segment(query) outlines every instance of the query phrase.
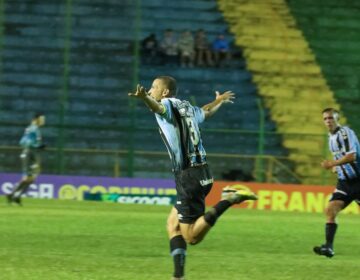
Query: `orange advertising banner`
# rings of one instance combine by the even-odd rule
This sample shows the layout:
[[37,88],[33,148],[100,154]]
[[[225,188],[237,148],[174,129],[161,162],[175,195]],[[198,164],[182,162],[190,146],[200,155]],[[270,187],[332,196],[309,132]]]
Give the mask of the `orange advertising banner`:
[[[282,211],[291,211],[315,213],[323,213],[333,191],[335,187],[323,186],[299,185],[281,184],[254,183],[240,182],[234,182],[216,181],[211,191],[206,199],[206,206],[214,206],[220,199],[222,190],[225,186],[240,185],[249,188],[257,194],[259,198],[257,201],[253,201],[245,202],[239,205],[235,205],[234,207],[263,210]],[[358,204],[354,202],[343,211],[343,213],[348,213],[359,214],[360,210]]]

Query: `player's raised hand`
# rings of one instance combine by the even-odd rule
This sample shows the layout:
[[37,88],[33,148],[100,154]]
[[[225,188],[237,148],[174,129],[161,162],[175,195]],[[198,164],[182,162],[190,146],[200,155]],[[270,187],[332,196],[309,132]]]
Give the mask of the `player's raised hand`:
[[219,91],[217,91],[215,92],[216,96],[216,100],[220,100],[224,103],[234,103],[235,95],[232,91],[227,91],[221,94]]
[[133,97],[141,98],[145,98],[148,94],[146,91],[146,89],[142,86],[138,84],[136,90],[136,92],[134,93],[128,93],[128,96]]

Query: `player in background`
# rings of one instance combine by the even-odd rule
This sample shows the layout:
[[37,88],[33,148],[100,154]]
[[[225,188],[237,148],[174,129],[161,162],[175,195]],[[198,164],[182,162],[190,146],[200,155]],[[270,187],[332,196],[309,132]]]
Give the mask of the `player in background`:
[[45,118],[44,114],[40,113],[36,113],[32,119],[31,124],[26,128],[24,133],[20,140],[19,144],[22,148],[22,152],[20,155],[22,166],[22,178],[16,185],[10,194],[7,195],[7,199],[8,203],[14,202],[21,205],[21,195],[27,191],[30,185],[34,182],[40,171],[41,166],[40,151],[45,148],[45,145],[43,144],[40,129],[45,123]]
[[228,91],[222,94],[216,91],[216,97],[214,101],[200,108],[192,105],[187,101],[176,99],[177,87],[176,80],[168,76],[159,76],[153,82],[151,88],[147,93],[144,87],[138,85],[135,93],[129,93],[129,96],[139,98],[154,113],[159,126],[159,130],[171,159],[175,177],[177,196],[176,205],[171,209],[167,222],[167,229],[170,242],[170,251],[174,261],[174,280],[184,279],[185,256],[188,243],[192,245],[198,244],[215,224],[216,220],[231,206],[247,200],[256,200],[257,196],[249,190],[229,188],[223,190],[222,198],[215,206],[205,213],[205,198],[212,188],[214,179],[207,163],[206,154],[201,137],[199,126],[203,121],[213,115],[223,104],[233,103],[234,93]]
[[340,211],[346,208],[354,200],[360,205],[360,147],[358,139],[353,130],[348,127],[339,125],[339,112],[333,108],[325,108],[322,113],[324,123],[329,132],[329,148],[333,156],[333,160],[324,160],[321,164],[322,167],[328,170],[332,170],[337,173],[338,179],[336,188],[331,197],[325,212],[326,216],[325,235],[326,243],[320,246],[313,247],[314,252],[319,255],[323,255],[330,258],[334,256],[333,243],[337,228],[336,218]]

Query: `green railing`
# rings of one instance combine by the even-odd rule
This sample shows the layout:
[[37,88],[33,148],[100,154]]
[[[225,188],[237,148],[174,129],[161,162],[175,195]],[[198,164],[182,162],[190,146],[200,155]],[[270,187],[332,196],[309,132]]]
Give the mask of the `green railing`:
[[[83,158],[84,160],[80,166],[76,166],[76,161],[67,168],[66,174],[78,175],[87,170],[84,175],[94,175],[98,174],[115,177],[120,177],[127,176],[129,167],[126,164],[126,159],[131,151],[127,150],[115,150],[77,149],[65,148],[64,155],[66,159]],[[277,157],[264,155],[260,156],[242,155],[218,153],[209,153],[208,158],[217,179],[223,179],[222,173],[228,172],[228,168],[223,166],[223,162],[231,162],[234,168],[241,168],[243,163],[250,164],[255,164],[260,158],[263,162],[264,169],[256,172],[261,172],[262,182],[273,183],[301,183],[301,178],[294,173],[287,165],[287,161],[286,157]],[[172,177],[170,170],[170,164],[167,152],[135,150],[131,152],[135,157],[137,162],[150,159],[150,163],[156,161],[158,164],[153,164],[149,170],[142,169],[145,167],[137,166],[136,171],[132,171],[135,175],[141,177],[141,174],[146,174],[146,177]],[[17,171],[16,166],[20,167],[19,155],[22,150],[16,146],[0,146],[0,153],[6,156],[12,164],[9,165],[5,172],[20,172],[20,168]],[[56,158],[57,148],[49,148],[42,154],[42,172],[48,174],[57,174],[56,165],[51,159]],[[106,159],[107,165],[100,167],[103,161],[99,162],[99,166],[94,170],[91,169],[95,167],[99,156]],[[242,180],[242,177],[236,177],[235,180]],[[287,181],[281,181],[281,178],[287,178]],[[246,175],[252,175],[251,173]]]
[[[171,177],[171,164],[155,128],[134,129],[134,136],[152,135],[160,143],[152,145],[146,151],[142,146],[144,142],[132,144],[133,149],[77,149],[69,146],[62,149],[64,161],[64,171],[59,173],[57,160],[58,148],[51,146],[51,142],[55,142],[56,138],[49,142],[51,147],[44,152],[43,161],[43,168],[45,173],[54,174],[63,174],[105,176],[120,176],[129,177],[129,175],[137,177]],[[237,152],[229,153],[224,153],[221,143],[218,147],[211,145],[207,145],[208,159],[216,178],[221,179],[230,171],[242,172],[251,177],[253,181],[262,182],[285,183],[299,183],[307,176],[300,176],[296,174],[294,161],[286,156],[279,156],[260,154],[255,149],[252,154],[244,155]],[[207,129],[203,131],[205,141],[208,135],[221,142],[227,137],[233,143],[239,142],[239,135],[245,135],[244,139],[251,138],[250,136],[261,137],[259,131],[251,131],[216,129]],[[18,155],[21,149],[17,146],[0,146],[0,155],[5,159],[0,162],[2,170],[8,172],[19,172],[19,162]],[[328,185],[334,183],[334,176],[322,169],[316,184]],[[297,163],[313,164],[319,168],[321,158],[312,158],[308,159],[298,159]],[[262,150],[266,147],[266,140],[277,133],[263,132],[264,141],[258,140],[263,145]],[[326,144],[323,150],[323,158],[329,158]],[[291,134],[295,137],[305,138],[303,134]],[[24,124],[15,125],[22,131]],[[325,135],[318,135],[318,139],[324,139]],[[46,126],[43,130],[46,140]],[[152,141],[144,137],[144,141]],[[115,127],[108,127],[110,131]],[[5,124],[0,122],[0,126]],[[64,127],[65,130],[70,127]],[[131,158],[131,164],[128,163]]]

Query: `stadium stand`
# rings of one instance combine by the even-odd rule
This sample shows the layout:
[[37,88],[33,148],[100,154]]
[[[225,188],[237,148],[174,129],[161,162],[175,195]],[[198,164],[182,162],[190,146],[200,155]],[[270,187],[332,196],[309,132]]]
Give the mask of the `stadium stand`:
[[296,21],[291,14],[285,1],[268,1],[260,0],[248,2],[233,0],[220,0],[219,5],[231,27],[231,31],[236,35],[236,43],[243,48],[248,67],[254,73],[254,80],[258,87],[260,95],[264,97],[266,105],[270,110],[272,119],[276,122],[278,131],[283,134],[283,145],[289,149],[289,157],[296,162],[296,173],[304,178],[303,183],[314,184],[320,184],[322,179],[319,163],[324,156],[325,132],[320,116],[321,109],[328,107],[340,107],[326,81],[312,51],[309,47],[301,31],[297,26]]
[[[130,11],[125,17],[119,18],[118,15],[121,11],[134,10],[134,5],[129,1],[108,1],[104,2],[75,1],[69,11],[64,3],[56,1],[36,2],[9,1],[5,2],[5,26],[2,53],[1,104],[2,120],[10,125],[1,125],[7,136],[0,140],[2,145],[16,145],[25,125],[30,119],[34,111],[43,111],[47,117],[47,126],[44,132],[46,140],[50,147],[57,147],[61,128],[66,127],[64,138],[61,144],[66,148],[119,149],[126,138],[123,127],[127,125],[126,118],[128,103],[126,93],[132,85],[133,76],[132,72],[133,56],[132,44],[135,34],[128,25],[132,19]],[[66,167],[75,174],[88,174],[97,170],[95,175],[106,175],[105,169],[112,171],[113,162],[99,158],[91,160],[92,166],[85,159],[80,170],[78,155],[70,153],[66,155]],[[55,172],[56,160],[46,160],[45,172]],[[70,32],[67,37],[66,13],[71,13]],[[65,50],[68,43],[68,65]],[[17,170],[18,163],[15,163],[13,170]]]
[[[114,161],[119,160],[120,166],[126,168],[128,155],[117,158],[116,151],[131,148],[137,150],[164,151],[163,145],[157,133],[154,120],[142,106],[135,102],[136,114],[129,114],[131,106],[126,92],[133,88],[136,59],[134,50],[135,40],[143,38],[154,31],[160,34],[168,27],[178,31],[189,28],[193,31],[203,27],[211,40],[221,31],[231,37],[215,1],[204,0],[175,2],[160,0],[143,1],[141,22],[136,22],[137,7],[135,1],[94,1],[80,0],[72,3],[71,9],[64,3],[52,0],[27,2],[17,1],[6,1],[2,57],[3,74],[1,78],[1,129],[7,136],[0,139],[0,145],[16,146],[23,129],[34,111],[43,111],[47,117],[47,125],[43,131],[49,146],[60,148],[57,153],[49,153],[45,158],[44,173],[55,173],[61,147],[69,149],[85,149],[81,154],[68,151],[63,156],[66,173],[88,175],[113,175]],[[214,90],[232,90],[237,93],[238,101],[234,106],[230,106],[205,126],[205,139],[209,152],[254,155],[258,152],[258,133],[260,118],[257,89],[253,82],[254,77],[247,71],[244,59],[240,58],[228,69],[194,68],[190,69],[170,68],[166,66],[140,67],[139,80],[148,86],[157,74],[171,74],[179,80],[182,96],[199,105],[205,104],[214,98]],[[281,137],[272,131],[276,128],[266,112],[265,130],[270,133],[266,141],[264,153],[272,155],[286,155],[286,150],[281,147]],[[152,177],[165,176],[150,170],[156,157],[144,157],[135,159],[136,174]],[[18,161],[17,157],[8,159],[3,170],[18,170]],[[168,170],[168,159],[159,156],[158,162]],[[232,133],[215,133],[213,129],[233,129]],[[98,154],[90,156],[86,149],[98,150]],[[141,24],[141,32],[137,38],[136,24]],[[252,161],[246,169],[252,173],[253,165]],[[130,128],[134,123],[138,129]],[[237,165],[229,162],[232,167]]]
[[[200,106],[211,101],[215,90],[223,91],[231,90],[237,93],[238,100],[233,106],[229,106],[204,125],[205,132],[204,137],[208,152],[253,155],[258,154],[258,133],[260,121],[260,115],[257,100],[259,96],[252,80],[253,76],[246,68],[246,64],[244,58],[237,58],[230,69],[202,68],[178,68],[154,65],[148,67],[144,66],[140,68],[140,80],[144,82],[146,87],[150,87],[152,80],[155,76],[171,73],[179,81],[180,98],[187,99]],[[214,1],[194,1],[195,6],[190,5],[190,1],[179,1],[180,6],[169,13],[167,5],[178,5],[162,1],[150,1],[144,4],[142,13],[148,24],[161,16],[161,25],[157,24],[153,29],[149,29],[143,36],[154,33],[160,38],[164,29],[171,28],[177,33],[188,28],[193,31],[200,29],[206,30],[211,42],[219,32],[225,32],[228,37],[233,37],[227,31],[227,27],[222,18]],[[277,134],[268,134],[265,145],[265,154],[285,156],[287,152],[281,145],[281,137]],[[143,112],[143,107],[137,107],[138,124],[142,126],[154,126],[153,119],[146,117],[147,112]],[[275,131],[275,126],[266,112],[267,119],[265,126],[266,131],[271,132]],[[236,134],[227,132],[219,133],[207,131],[213,129],[236,129],[242,131]],[[245,168],[247,172],[252,172],[254,168],[253,163]],[[182,17],[184,3],[189,4],[186,8],[186,16]],[[207,21],[200,20],[204,13],[206,15]],[[243,131],[252,131],[252,133],[244,133]],[[156,14],[152,11],[156,6]]]

